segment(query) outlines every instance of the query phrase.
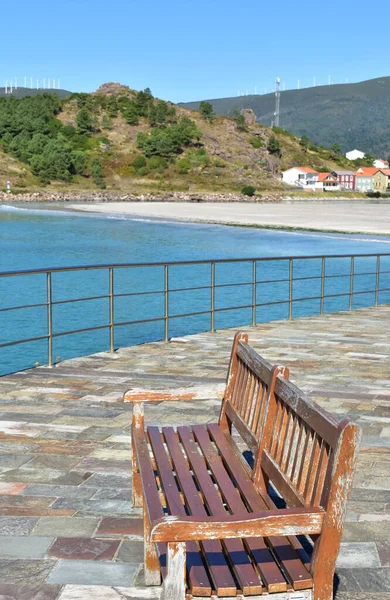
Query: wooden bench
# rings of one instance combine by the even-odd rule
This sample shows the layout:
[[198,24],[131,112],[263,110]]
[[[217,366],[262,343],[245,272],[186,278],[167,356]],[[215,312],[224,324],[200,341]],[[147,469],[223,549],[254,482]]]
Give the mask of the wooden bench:
[[[144,507],[145,579],[147,585],[160,585],[163,578],[162,599],[167,600],[189,600],[196,597],[231,598],[261,597],[272,593],[272,599],[296,599],[331,600],[333,593],[333,576],[340,543],[347,498],[351,486],[360,434],[358,427],[346,419],[339,423],[290,382],[288,368],[270,365],[249,346],[247,334],[239,332],[235,336],[226,386],[218,424],[171,427],[144,427],[144,403],[149,401],[148,395],[126,392],[125,400],[133,403],[132,437],[133,459],[133,505]],[[151,392],[150,400],[177,400],[176,396],[162,397]],[[184,399],[193,399],[190,388]],[[242,454],[243,444],[249,450]]]

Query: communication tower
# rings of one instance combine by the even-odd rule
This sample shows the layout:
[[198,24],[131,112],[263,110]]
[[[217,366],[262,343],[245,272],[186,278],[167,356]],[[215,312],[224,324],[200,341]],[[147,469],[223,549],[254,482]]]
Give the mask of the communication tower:
[[275,126],[279,128],[280,116],[280,80],[279,76],[276,80],[275,102],[275,114],[274,112],[275,120]]

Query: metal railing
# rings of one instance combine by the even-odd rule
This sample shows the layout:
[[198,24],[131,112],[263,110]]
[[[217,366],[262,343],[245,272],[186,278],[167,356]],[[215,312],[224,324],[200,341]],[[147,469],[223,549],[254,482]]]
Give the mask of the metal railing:
[[[390,281],[382,287],[381,280],[390,274],[390,253],[384,254],[371,254],[277,257],[164,262],[160,263],[138,263],[83,266],[8,272],[0,272],[0,281],[39,275],[45,277],[45,301],[15,305],[0,306],[0,314],[42,308],[46,310],[46,333],[0,343],[0,349],[39,341],[47,343],[47,366],[53,366],[53,341],[58,337],[108,329],[109,337],[107,345],[112,354],[115,350],[116,333],[120,327],[160,322],[164,324],[163,340],[168,341],[172,323],[175,319],[198,316],[209,316],[209,325],[201,330],[216,331],[216,316],[220,313],[248,309],[251,314],[247,324],[257,325],[258,319],[258,309],[280,305],[288,305],[287,314],[289,319],[293,319],[296,303],[307,301],[318,302],[318,314],[322,315],[325,311],[325,299],[346,298],[349,310],[353,310],[355,298],[362,294],[373,294],[373,305],[378,305],[381,292],[390,292]],[[96,325],[60,331],[53,327],[53,309],[57,306],[88,302],[92,300],[107,301],[108,321]],[[94,295],[71,298],[55,299],[53,277],[61,273],[91,272],[106,271],[108,275],[108,291],[101,289]],[[122,270],[157,269],[162,270],[163,285],[161,289],[117,292],[115,284],[116,278]],[[162,298],[162,314],[157,316],[131,314],[129,319],[116,319],[116,304],[121,298],[140,297],[145,298],[149,296]],[[198,310],[188,310],[174,314],[170,310],[170,301],[177,293],[202,290],[208,292],[208,298]],[[249,288],[250,301],[240,305],[221,306],[217,304],[217,294],[235,289]],[[229,271],[234,270],[234,265],[239,268],[236,274],[244,271],[242,265],[248,265],[251,276],[245,281],[218,281],[217,270],[225,266]],[[259,286],[285,284],[288,292],[281,297],[259,298]],[[187,286],[189,266],[207,267],[209,280],[199,282],[195,285]],[[320,292],[304,296],[296,296],[297,291],[304,282],[319,283]],[[283,272],[275,278],[258,279],[259,267],[272,262],[271,273]],[[375,282],[371,289],[357,290],[355,284],[363,276],[372,276]],[[171,274],[178,266],[186,269],[179,286],[171,286]],[[296,273],[296,265],[304,261],[306,265],[318,261],[318,273],[309,267],[302,276]],[[360,260],[376,263],[374,270],[356,271],[356,262]],[[338,258],[348,267],[341,273],[330,272],[328,268]],[[349,280],[349,289],[338,291],[335,282],[342,278]],[[328,282],[332,284],[329,294],[326,288]]]

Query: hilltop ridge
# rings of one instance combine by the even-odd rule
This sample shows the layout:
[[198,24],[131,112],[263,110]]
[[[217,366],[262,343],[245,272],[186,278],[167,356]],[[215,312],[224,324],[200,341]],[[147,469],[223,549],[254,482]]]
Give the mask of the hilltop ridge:
[[293,165],[305,164],[322,171],[331,170],[346,164],[345,158],[331,151],[314,145],[304,148],[296,137],[280,129],[271,129],[256,123],[253,113],[249,111],[231,116],[217,116],[204,114],[154,98],[149,89],[136,91],[119,83],[105,83],[93,94],[73,94],[61,100],[56,94],[40,94],[16,100],[0,99],[0,176],[3,188],[9,178],[14,191],[20,191],[50,188],[53,192],[104,189],[114,193],[175,192],[204,192],[239,193],[243,187],[254,188],[258,193],[269,192],[282,193],[285,189],[280,180],[280,171]]
[[[336,84],[282,91],[280,109],[280,125],[298,136],[306,135],[315,143],[329,147],[334,143],[338,143],[344,152],[357,148],[365,152],[385,157],[390,156],[390,77],[382,77],[357,83]],[[227,98],[209,99],[216,113],[222,115],[230,115],[235,107],[239,110],[246,108],[253,110],[259,123],[269,126],[274,118],[275,102],[274,93],[262,95],[253,95]],[[183,107],[198,110],[201,101],[180,103]]]

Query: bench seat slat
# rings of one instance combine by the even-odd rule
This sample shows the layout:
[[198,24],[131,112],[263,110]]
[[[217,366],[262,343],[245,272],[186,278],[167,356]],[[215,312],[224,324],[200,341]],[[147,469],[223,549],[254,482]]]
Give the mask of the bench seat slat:
[[[167,445],[179,483],[184,495],[188,511],[191,515],[203,517],[208,515],[200,498],[195,484],[182,451],[176,434],[172,427],[166,427],[162,429],[163,436]],[[218,595],[232,596],[236,594],[237,587],[223,553],[221,545],[218,540],[208,540],[202,542],[200,545],[203,550],[204,557],[213,580],[214,588]]]
[[[164,490],[167,501],[170,514],[185,516],[186,512],[181,500],[177,485],[170,466],[161,438],[159,429],[154,427],[149,427],[147,431],[160,477],[161,484]],[[208,575],[200,559],[198,546],[196,542],[187,542],[187,567],[190,589],[194,595],[206,596],[211,594],[211,587]]]
[[[215,478],[228,506],[231,513],[236,515],[247,514],[248,512],[237,489],[233,484],[224,466],[220,457],[212,445],[209,434],[207,430],[207,426],[197,425],[192,427],[194,434],[201,448],[207,463]],[[245,543],[260,571],[262,579],[267,587],[267,591],[271,593],[279,592],[287,590],[286,580],[283,574],[274,560],[270,551],[263,539],[254,537],[246,539]],[[214,426],[219,429],[218,425]]]
[[[191,431],[188,427],[183,426],[178,428],[178,433],[184,448],[196,480],[204,496],[206,506],[210,515],[223,517],[228,514],[224,506],[221,498],[216,489],[203,459],[198,451],[197,446]],[[244,547],[243,542],[239,539],[227,539],[223,543],[230,558],[231,564],[242,590],[244,594],[261,594],[263,590],[262,583],[250,560]]]
[[[234,446],[218,425],[209,425],[208,429],[224,460],[226,467],[243,492],[248,503],[251,511],[260,511],[268,508],[267,504],[256,491],[252,482],[241,461],[236,454]],[[312,579],[301,560],[299,555],[290,543],[287,537],[278,536],[278,537],[267,538],[267,542],[270,546],[280,562],[284,571],[288,576],[295,590],[311,588],[312,584]]]

